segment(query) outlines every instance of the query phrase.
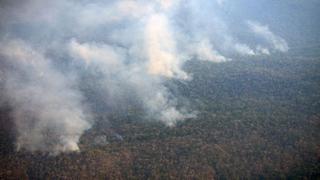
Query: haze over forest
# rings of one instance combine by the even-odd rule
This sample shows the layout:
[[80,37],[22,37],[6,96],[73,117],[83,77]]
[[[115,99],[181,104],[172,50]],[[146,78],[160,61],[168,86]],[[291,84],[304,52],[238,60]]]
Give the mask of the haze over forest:
[[168,179],[260,179],[297,178],[316,179],[320,177],[320,133],[320,50],[320,2],[316,0],[236,0],[57,0],[53,1],[35,0],[1,0],[0,5],[0,179]]

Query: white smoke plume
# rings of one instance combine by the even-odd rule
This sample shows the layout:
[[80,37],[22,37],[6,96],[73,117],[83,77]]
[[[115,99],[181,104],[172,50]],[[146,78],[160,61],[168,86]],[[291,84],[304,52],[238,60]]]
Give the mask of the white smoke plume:
[[75,88],[72,80],[57,71],[50,65],[50,61],[40,53],[33,49],[27,44],[21,41],[14,41],[12,40],[5,43],[1,43],[0,48],[0,52],[2,63],[6,66],[10,67],[5,82],[6,93],[14,109],[13,116],[17,130],[17,140],[16,145],[18,149],[24,149],[32,151],[39,150],[54,153],[72,151],[80,150],[77,144],[82,133],[91,126],[87,119],[84,108],[81,104],[82,98],[80,93]]
[[[247,22],[249,27],[256,35],[260,36],[266,40],[275,50],[282,52],[287,52],[289,49],[289,47],[286,41],[281,37],[276,35],[270,30],[268,26],[260,24],[260,23],[252,21],[249,21]],[[267,52],[266,54],[268,54]]]
[[104,91],[108,96],[107,100],[116,101],[121,101],[120,98],[126,96],[127,92],[123,91],[123,89],[130,89],[130,94],[143,101],[144,107],[149,113],[149,114],[166,123],[167,125],[172,126],[178,121],[193,116],[193,113],[189,113],[185,110],[179,111],[176,107],[175,97],[171,97],[165,86],[163,85],[162,80],[159,76],[150,75],[149,68],[149,62],[145,65],[138,63],[129,64],[123,63],[126,57],[117,56],[117,50],[110,46],[105,44],[100,44],[94,43],[90,44],[86,43],[80,43],[73,39],[70,43],[69,48],[70,52],[75,59],[84,61],[87,66],[98,67],[99,71],[103,74],[103,79],[101,83],[103,85]]
[[146,42],[147,54],[149,61],[149,73],[157,75],[162,75],[170,78],[175,77],[183,79],[188,79],[187,74],[181,70],[180,66],[181,66],[178,55],[177,56],[175,41],[171,32],[169,28],[169,23],[167,17],[163,15],[159,14],[155,14],[150,17],[147,22],[146,26],[146,30],[145,34],[146,34],[145,40]]
[[78,143],[79,139],[85,130],[89,129],[94,120],[91,120],[86,105],[92,112],[97,108],[107,112],[114,111],[125,114],[128,106],[141,107],[145,112],[146,119],[162,121],[169,126],[173,126],[178,122],[195,116],[194,110],[189,110],[185,102],[180,102],[177,96],[170,91],[166,84],[169,80],[182,81],[192,80],[192,76],[182,68],[185,62],[191,60],[201,60],[215,63],[228,62],[234,54],[245,56],[269,55],[275,50],[283,52],[288,51],[288,46],[285,40],[272,33],[268,27],[250,21],[249,26],[256,35],[263,37],[272,47],[259,44],[250,44],[236,36],[218,12],[232,1],[182,0],[124,0],[120,1],[110,0],[97,1],[77,0],[58,0],[54,1],[34,0],[27,0],[22,2],[15,0],[3,0],[0,7],[0,20],[1,66],[1,85],[5,86],[7,97],[14,111],[13,116],[16,125],[18,149],[24,149],[32,151],[44,151],[52,153],[66,152],[79,150]]
[[[192,45],[194,46],[190,47],[190,52],[192,52],[195,54],[197,59],[207,61],[219,63],[220,62],[224,62],[229,60],[229,59],[225,57],[220,54],[215,50],[214,49],[212,44],[206,39],[207,40],[203,40],[198,43]],[[194,50],[196,52],[193,52]]]
[[237,52],[242,55],[255,55],[254,49],[253,51],[248,45],[244,44],[242,44],[236,43],[234,46],[234,47],[236,51]]

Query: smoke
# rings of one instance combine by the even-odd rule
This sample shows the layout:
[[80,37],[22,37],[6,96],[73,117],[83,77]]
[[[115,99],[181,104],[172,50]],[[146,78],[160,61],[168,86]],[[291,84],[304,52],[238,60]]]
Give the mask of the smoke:
[[[249,44],[245,39],[237,38],[237,34],[229,30],[235,27],[227,23],[219,12],[230,1],[182,0],[125,0],[121,1],[107,0],[102,1],[72,0],[58,0],[49,2],[41,0],[28,0],[23,2],[13,1],[1,1],[0,18],[0,47],[1,59],[0,84],[5,87],[6,98],[14,110],[12,116],[16,125],[17,136],[16,140],[17,148],[32,151],[43,151],[53,153],[75,151],[79,150],[78,143],[80,136],[95,122],[91,118],[90,112],[109,112],[124,114],[132,108],[143,109],[145,119],[160,121],[169,126],[174,126],[177,122],[196,117],[196,110],[188,110],[188,102],[184,102],[166,86],[167,82],[171,80],[182,81],[191,81],[193,76],[183,69],[184,62],[191,60],[200,60],[215,63],[224,63],[231,60],[232,55],[249,56],[269,55],[273,52],[266,44]],[[288,50],[288,45],[284,39],[271,32],[268,26],[264,26],[254,22],[249,22],[247,29],[264,38],[273,50],[284,52]]]
[[221,6],[225,4],[226,0],[216,0],[216,2],[217,2],[219,6]]
[[[184,109],[179,110],[176,108],[177,104],[175,97],[172,96],[163,84],[163,78],[160,76],[154,74],[154,72],[150,72],[150,64],[153,60],[145,62],[141,62],[125,63],[126,57],[119,56],[119,54],[126,54],[124,49],[115,48],[105,44],[100,44],[94,43],[90,44],[86,43],[80,43],[75,40],[72,40],[69,45],[69,50],[73,57],[78,60],[83,61],[89,69],[92,68],[99,71],[102,75],[102,79],[100,83],[106,96],[108,101],[122,102],[125,104],[130,104],[129,100],[135,98],[135,101],[142,101],[144,109],[148,112],[149,115],[155,117],[170,126],[173,126],[177,121],[192,117],[195,114]],[[159,74],[165,76],[167,74]],[[126,100],[121,98],[126,97]]]
[[12,115],[15,120],[15,125],[17,128],[17,140],[16,145],[18,150],[22,148],[32,151],[39,150],[54,153],[80,150],[77,144],[82,133],[91,126],[86,119],[84,107],[81,105],[82,97],[79,91],[75,89],[72,83],[72,79],[67,77],[54,69],[51,65],[49,60],[45,58],[42,54],[33,49],[27,44],[21,41],[10,40],[10,41],[1,43],[0,50],[2,62],[6,67],[7,76],[5,80],[5,92],[14,110]]
[[176,52],[176,46],[175,41],[171,32],[169,26],[168,18],[164,15],[160,14],[156,14],[151,16],[148,20],[146,24],[146,28],[145,35],[146,33],[145,42],[147,50],[147,57],[150,61],[148,67],[150,73],[156,75],[162,75],[170,78],[175,77],[183,79],[188,79],[187,74],[181,70],[180,66],[181,66],[178,56]]
[[[289,49],[289,47],[286,41],[282,38],[276,35],[270,30],[268,26],[260,24],[260,23],[252,21],[249,21],[247,22],[250,29],[258,36],[260,36],[266,40],[272,47],[274,49],[281,52],[287,52]],[[270,53],[265,53],[268,54]]]
[[207,61],[216,62],[216,63],[220,62],[224,62],[228,60],[228,59],[220,54],[215,50],[214,49],[212,44],[206,39],[207,40],[203,40],[198,43],[194,44],[194,45],[191,49],[190,47],[190,52],[195,51],[194,54],[195,54],[197,59]]

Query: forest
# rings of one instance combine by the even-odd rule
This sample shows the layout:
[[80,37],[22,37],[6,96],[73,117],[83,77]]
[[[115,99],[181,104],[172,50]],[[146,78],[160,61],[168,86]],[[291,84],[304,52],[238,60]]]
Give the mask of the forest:
[[217,179],[221,180],[256,179],[320,179],[320,0],[129,0],[0,0],[0,180],[75,179],[85,180],[98,179],[134,179],[193,180]]
[[168,127],[162,123],[144,118],[140,116],[140,110],[132,108],[124,114],[106,114],[102,111],[96,112],[95,117],[99,119],[108,118],[109,121],[99,121],[80,138],[80,152],[69,153],[55,156],[40,152],[32,153],[22,151],[14,152],[14,138],[13,123],[10,118],[10,108],[6,106],[1,106],[1,133],[0,140],[1,160],[0,175],[1,179],[152,179],[297,179],[319,179],[320,166],[319,161],[320,155],[319,143],[320,109],[320,62],[318,57],[301,58],[292,55],[277,57],[267,57],[251,59],[245,59],[219,64],[213,64],[206,62],[191,61],[183,67],[193,75],[193,79],[187,83],[176,81],[171,81],[166,84],[173,93],[179,94],[181,99],[189,99],[191,107],[197,109],[197,117],[178,123],[176,127]]

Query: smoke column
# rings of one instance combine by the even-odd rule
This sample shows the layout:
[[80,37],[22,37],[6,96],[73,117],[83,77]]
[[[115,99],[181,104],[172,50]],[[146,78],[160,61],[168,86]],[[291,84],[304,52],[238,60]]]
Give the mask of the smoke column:
[[214,63],[222,63],[230,61],[234,55],[241,56],[251,56],[268,55],[274,52],[286,52],[290,48],[284,39],[272,32],[272,28],[262,23],[248,19],[242,20],[245,31],[255,37],[264,39],[262,43],[250,44],[238,37],[229,29],[236,29],[221,18],[222,10],[231,2],[227,0],[208,1],[204,0],[154,0],[150,1],[142,0],[124,0],[120,1],[108,0],[101,1],[67,0],[46,1],[42,0],[27,0],[22,2],[17,0],[3,0],[0,6],[0,84],[4,89],[5,101],[8,101],[13,110],[12,116],[16,129],[16,145],[18,150],[24,149],[30,151],[42,151],[54,154],[79,150],[78,143],[81,136],[94,123],[96,114],[102,112],[125,114],[132,106],[143,110],[145,119],[160,121],[172,128],[178,122],[190,118],[194,118],[196,110],[188,109],[187,102],[181,103],[176,95],[171,92],[165,84],[170,80],[183,81],[192,81],[192,75],[184,71],[183,66],[186,61],[193,60],[208,61]]
[[50,66],[50,61],[22,41],[11,41],[1,44],[0,51],[4,65],[8,67],[5,71],[7,72],[5,82],[5,93],[14,109],[12,115],[15,120],[15,125],[17,129],[17,140],[16,145],[18,150],[22,148],[32,151],[39,150],[54,153],[80,150],[77,144],[82,133],[91,126],[86,119],[81,102],[82,98],[80,92],[73,88],[72,79],[68,79],[62,74]]

